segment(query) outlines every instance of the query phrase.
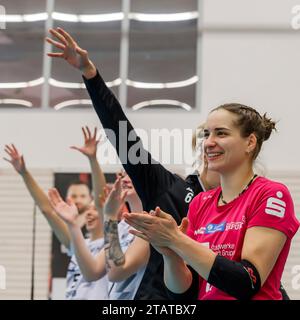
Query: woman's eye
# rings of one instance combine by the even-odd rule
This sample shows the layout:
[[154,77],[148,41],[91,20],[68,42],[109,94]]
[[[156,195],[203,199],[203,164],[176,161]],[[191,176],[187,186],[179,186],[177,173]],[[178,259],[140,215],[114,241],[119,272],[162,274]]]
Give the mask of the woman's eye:
[[221,131],[219,131],[218,134],[218,136],[222,136],[226,135],[226,133]]

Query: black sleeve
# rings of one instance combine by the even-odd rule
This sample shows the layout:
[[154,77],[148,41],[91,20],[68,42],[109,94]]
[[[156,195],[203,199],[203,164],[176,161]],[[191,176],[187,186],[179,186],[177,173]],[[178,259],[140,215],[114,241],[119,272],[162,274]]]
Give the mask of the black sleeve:
[[207,282],[219,289],[236,298],[240,300],[247,300],[251,299],[254,295],[258,293],[261,287],[261,282],[260,275],[258,271],[254,265],[249,261],[244,259],[239,262],[231,260],[217,254],[209,275]]
[[[175,180],[174,175],[163,167],[161,164],[154,160],[149,152],[143,148],[142,142],[139,136],[135,132],[131,124],[124,113],[118,101],[112,92],[108,88],[98,72],[94,78],[88,80],[83,76],[86,87],[90,96],[95,110],[100,120],[108,138],[116,150],[122,164],[125,170],[132,180],[134,186],[143,204],[144,208],[147,208],[147,204],[152,200],[161,194],[164,190],[168,189],[170,184]],[[135,155],[140,159],[139,163],[132,158],[131,154]]]

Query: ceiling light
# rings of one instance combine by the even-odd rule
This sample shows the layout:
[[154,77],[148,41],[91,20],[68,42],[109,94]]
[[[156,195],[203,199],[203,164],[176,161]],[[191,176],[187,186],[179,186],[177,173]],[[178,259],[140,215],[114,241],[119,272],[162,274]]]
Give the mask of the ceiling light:
[[176,82],[158,83],[149,83],[145,82],[133,81],[129,79],[126,80],[126,84],[129,86],[136,87],[134,88],[153,89],[157,89],[172,88],[176,88],[188,86],[193,84],[197,82],[198,81],[198,77],[196,76],[194,76],[188,79]]
[[56,110],[59,110],[69,106],[80,105],[92,105],[92,104],[91,100],[87,99],[77,99],[75,100],[70,100],[64,101],[54,106],[55,111]]
[[14,82],[4,83],[0,83],[0,89],[7,89],[24,88],[31,87],[35,86],[40,85],[44,82],[44,78],[42,77],[40,78],[26,82]]
[[[84,89],[86,88],[84,83],[71,82],[67,82],[59,81],[53,78],[50,78],[49,80],[49,84],[52,86],[56,87],[74,89]],[[117,86],[121,84],[121,80],[122,79],[118,78],[114,80],[109,82],[106,82],[107,87],[112,87]]]
[[[159,83],[149,83],[145,82],[133,81],[129,79],[126,80],[126,84],[133,87],[137,88],[146,89],[163,89],[176,88],[188,86],[194,84],[198,81],[198,76],[194,76],[190,78],[185,80],[175,82]],[[40,85],[44,83],[44,78],[40,76],[40,78],[26,82],[20,82],[0,83],[0,89],[4,89],[23,88],[36,86]],[[59,81],[53,78],[49,78],[49,83],[51,86],[63,88],[76,89],[85,89],[84,83],[78,82],[67,82]],[[110,81],[106,82],[107,87],[112,88],[110,87],[119,86],[122,82],[120,78]]]
[[119,21],[123,20],[124,16],[125,15],[121,12],[116,12],[118,13],[99,14],[79,15],[79,21],[82,22],[86,23],[97,22]]
[[130,13],[129,15],[130,19],[146,22],[170,22],[181,21],[197,19],[198,17],[198,12],[194,11],[194,12],[171,13],[167,14],[155,14],[135,13]]
[[18,99],[0,99],[0,104],[7,104],[20,105],[31,108],[33,106],[31,102],[26,100]]
[[55,12],[53,12],[52,15],[52,17],[54,20],[68,22],[79,22],[79,16],[74,14],[70,14]]
[[165,105],[173,106],[177,106],[189,111],[192,109],[191,106],[185,103],[175,100],[161,99],[157,99],[159,100],[154,100],[144,101],[134,105],[133,107],[132,105],[132,110],[136,111],[143,108],[150,106]]
[[[90,23],[101,22],[120,21],[124,19],[124,12],[118,12],[102,14],[85,14],[81,15],[71,14],[59,12],[53,12],[52,15],[53,20],[68,22],[79,22]],[[198,12],[194,11],[192,12],[171,13],[167,14],[156,14],[134,13],[135,12],[129,13],[129,19],[146,22],[173,22],[180,21],[193,20],[198,18]],[[0,22],[27,22],[44,21],[48,19],[48,15],[46,11],[41,13],[36,13],[21,15],[0,15]]]
[[29,22],[44,21],[48,19],[48,14],[45,12],[42,13],[30,14],[23,15],[23,19],[25,22]]
[[7,15],[0,15],[0,22],[24,22],[24,19],[22,15],[11,15],[5,14]]

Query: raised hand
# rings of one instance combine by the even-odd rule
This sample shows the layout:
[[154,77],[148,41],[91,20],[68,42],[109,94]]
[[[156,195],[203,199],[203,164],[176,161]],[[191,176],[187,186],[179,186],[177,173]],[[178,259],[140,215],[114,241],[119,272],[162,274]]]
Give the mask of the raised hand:
[[53,188],[48,191],[48,197],[51,204],[54,209],[59,216],[69,225],[74,225],[76,224],[76,220],[78,216],[78,210],[75,204],[76,203],[73,203],[71,199],[68,199],[67,202],[63,201],[57,189]]
[[62,50],[62,52],[55,52],[46,54],[50,57],[65,59],[70,65],[80,70],[85,73],[85,72],[89,71],[96,74],[96,68],[90,60],[88,56],[88,52],[80,47],[76,42],[71,36],[70,34],[61,28],[52,29],[52,28],[48,30],[55,39],[55,40],[46,36],[46,41],[51,44],[58,49]]
[[84,137],[84,146],[81,147],[71,146],[71,148],[80,152],[90,158],[95,157],[96,157],[97,150],[97,146],[99,142],[99,139],[97,139],[97,128],[94,129],[94,132],[92,136],[90,129],[86,126],[85,129],[83,126],[82,129]]
[[117,219],[121,209],[123,207],[127,192],[122,192],[121,187],[121,179],[119,178],[118,177],[114,184],[112,189],[108,195],[104,204],[104,215],[108,218]]
[[5,151],[10,157],[10,159],[3,157],[4,160],[9,162],[19,174],[23,175],[26,171],[25,161],[24,160],[23,155],[19,154],[18,150],[17,149],[13,144],[10,145],[5,145]]

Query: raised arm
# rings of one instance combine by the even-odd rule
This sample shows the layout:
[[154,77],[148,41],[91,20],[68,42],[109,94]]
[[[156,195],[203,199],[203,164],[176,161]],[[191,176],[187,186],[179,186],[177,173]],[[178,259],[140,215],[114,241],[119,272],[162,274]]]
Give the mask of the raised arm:
[[84,49],[80,48],[73,38],[66,32],[60,28],[55,29],[50,29],[49,31],[56,40],[52,39],[53,38],[46,37],[46,41],[51,44],[55,47],[60,50],[60,52],[48,53],[47,56],[54,58],[59,58],[63,59],[72,66],[82,72],[84,76],[88,79],[92,78],[96,76],[97,72],[96,68],[88,56],[88,52]]
[[99,142],[97,138],[97,128],[95,128],[93,134],[92,134],[90,130],[86,125],[85,129],[84,126],[82,129],[84,137],[84,145],[81,147],[72,146],[71,148],[76,150],[80,152],[88,158],[90,164],[92,175],[92,180],[94,197],[95,205],[100,218],[103,223],[103,216],[102,207],[99,201],[99,196],[104,196],[104,187],[106,186],[106,182],[104,174],[101,168],[97,159],[97,146]]
[[[69,64],[77,69],[82,71],[87,89],[93,103],[94,108],[100,120],[108,138],[116,150],[125,170],[131,178],[145,209],[153,209],[151,206],[154,198],[156,198],[169,188],[175,178],[172,173],[167,170],[160,164],[152,158],[150,153],[144,149],[140,138],[134,130],[132,125],[129,121],[124,113],[120,104],[112,92],[107,87],[103,79],[101,78],[94,65],[89,58],[87,51],[79,47],[79,46],[69,33],[60,28],[50,30],[51,35],[56,39],[54,40],[47,37],[47,41],[61,51],[60,52],[48,53],[49,57],[65,59]],[[155,188],[151,187],[155,184]]]
[[9,145],[5,145],[5,152],[8,154],[9,158],[4,158],[4,160],[8,161],[22,178],[28,190],[34,201],[37,205],[47,220],[50,226],[54,232],[56,236],[63,245],[68,248],[70,247],[70,237],[68,229],[66,225],[62,219],[60,219],[54,211],[48,199],[46,194],[38,184],[26,167],[24,158],[13,144]]
[[125,253],[123,253],[119,239],[118,226],[120,211],[123,205],[126,195],[126,191],[122,193],[121,190],[121,181],[119,177],[116,181],[111,191],[106,200],[104,207],[104,214],[105,220],[104,225],[105,247],[106,259],[108,271],[108,276],[110,281],[118,282],[126,279],[137,272],[137,271],[148,263],[150,252],[149,244],[141,238],[135,238],[128,248]]
[[48,194],[50,202],[57,213],[65,222],[68,226],[71,236],[72,248],[74,251],[75,256],[82,274],[87,281],[93,281],[97,280],[101,278],[106,274],[105,261],[105,257],[104,250],[101,250],[98,255],[94,257],[89,250],[87,246],[81,230],[79,225],[75,222],[78,215],[78,211],[75,204],[69,199],[65,202],[61,197],[57,190],[54,188],[49,190]]

